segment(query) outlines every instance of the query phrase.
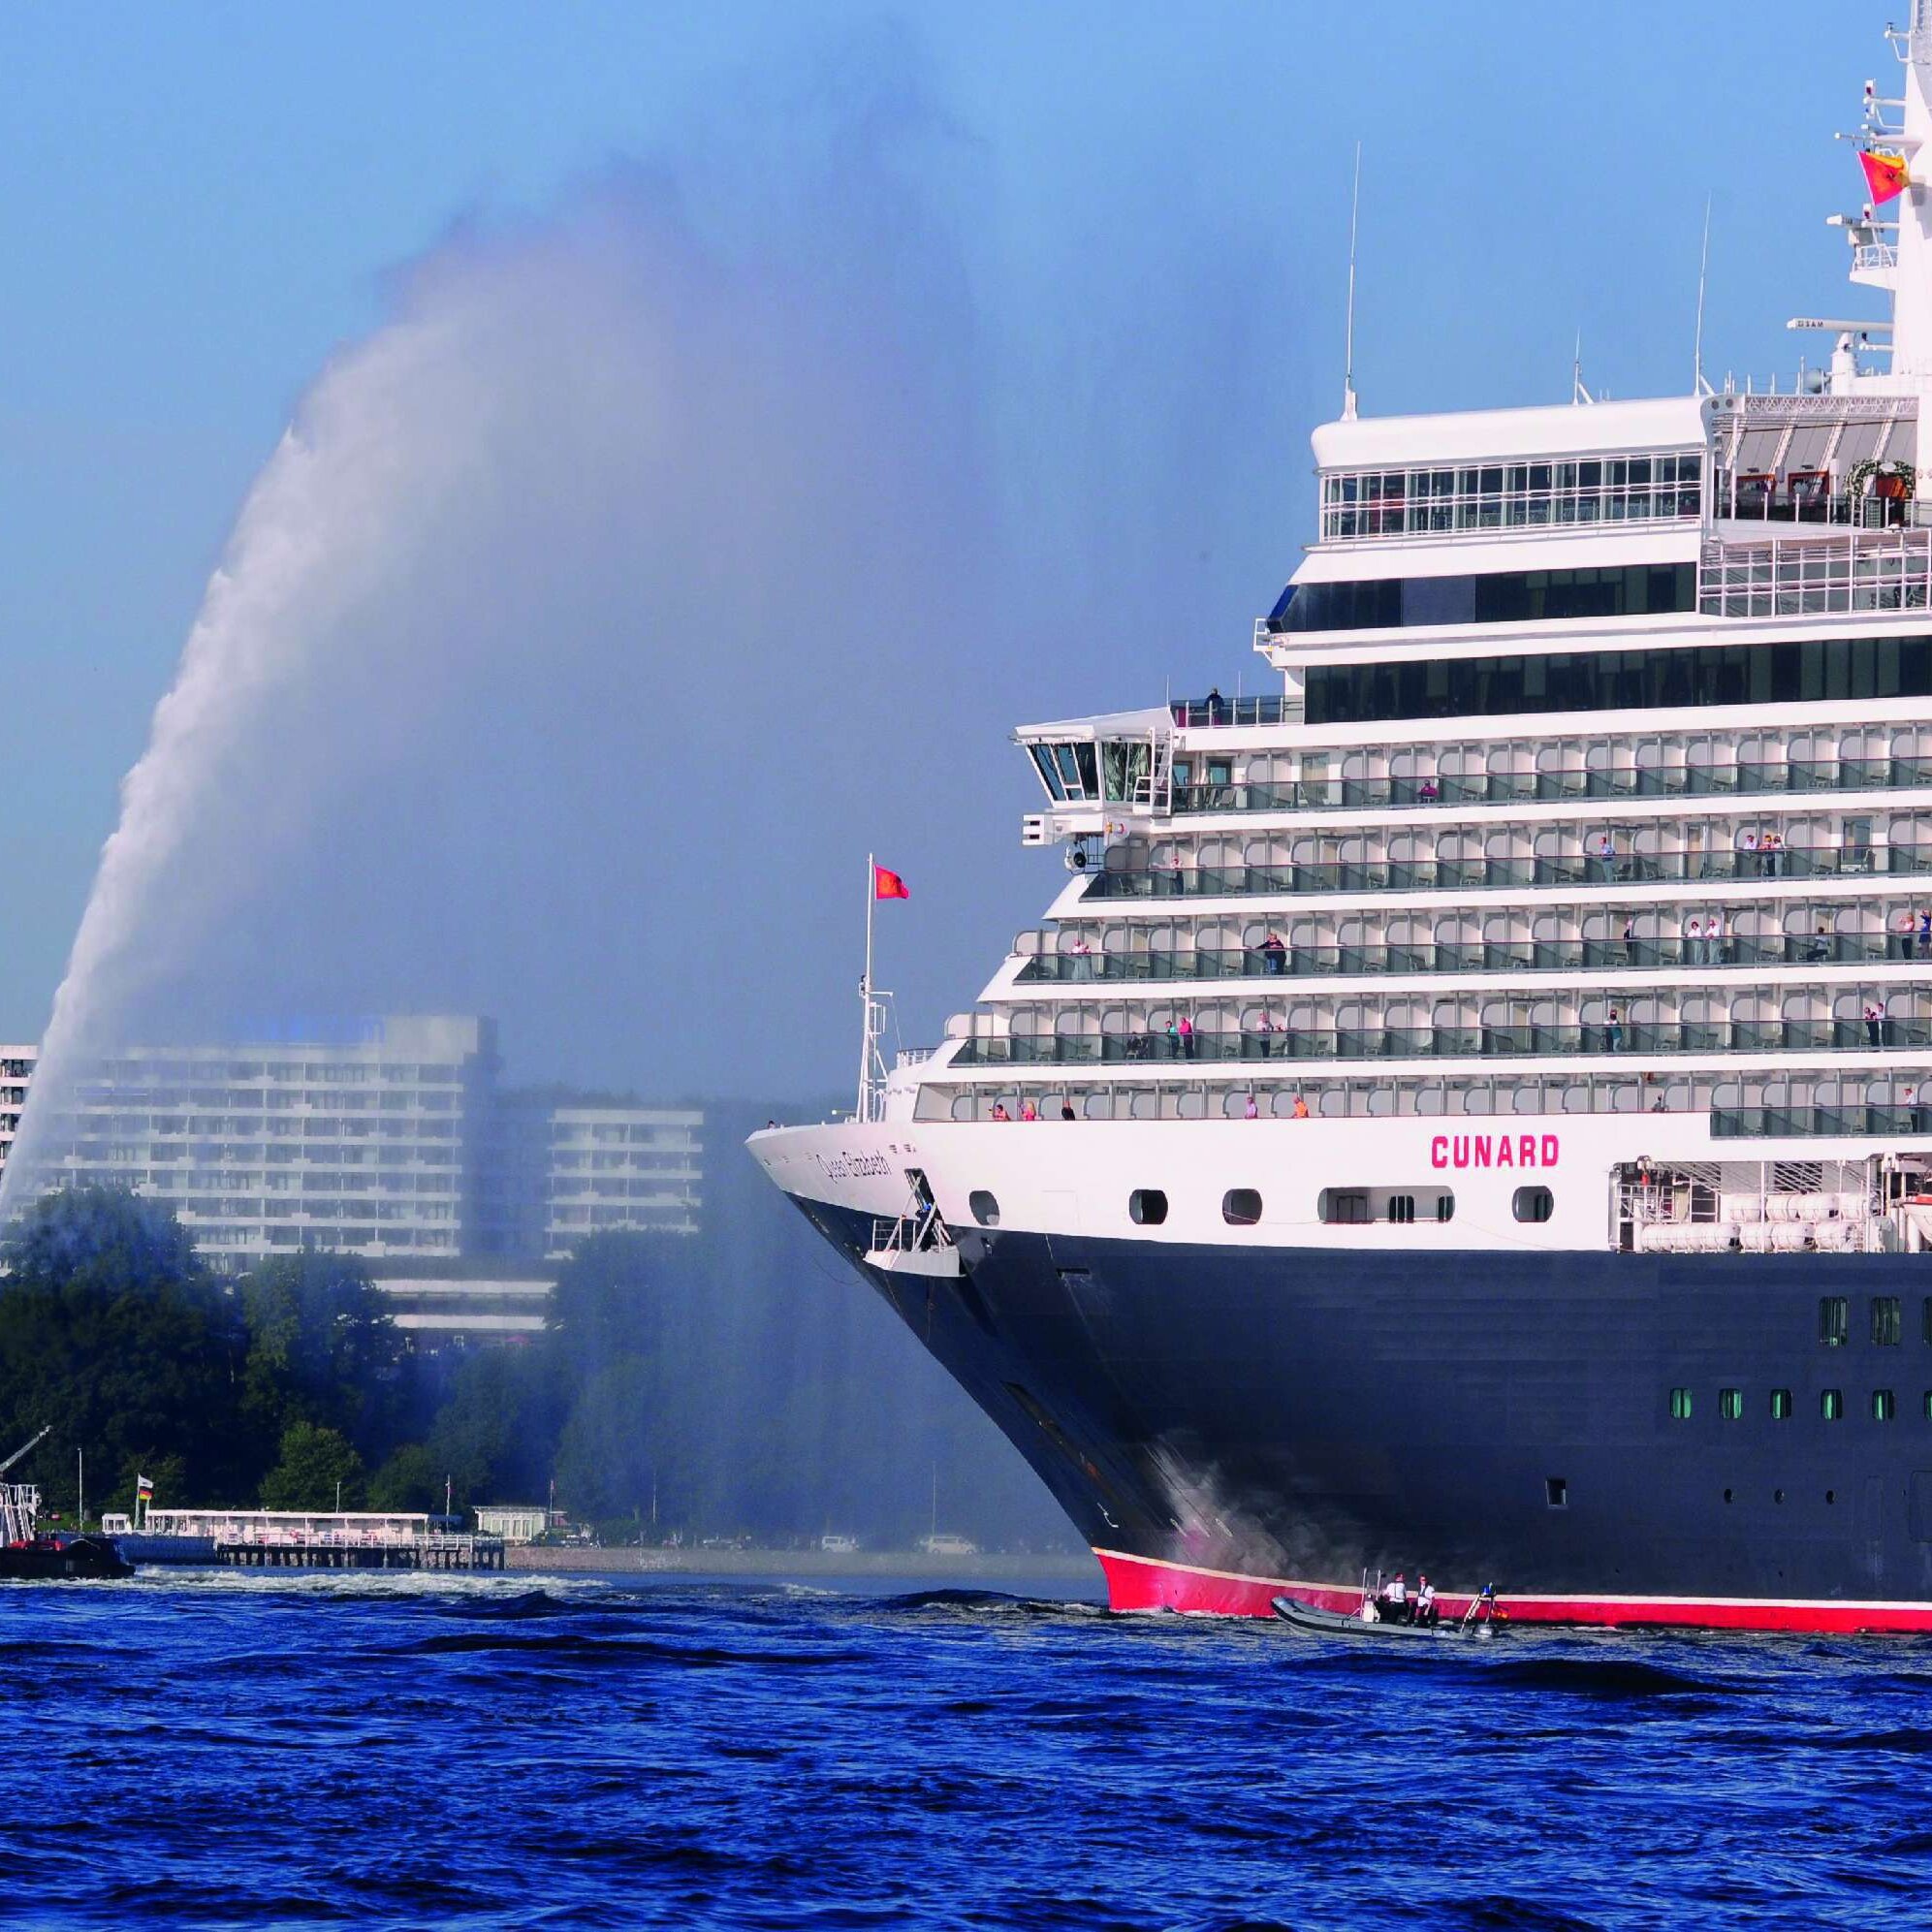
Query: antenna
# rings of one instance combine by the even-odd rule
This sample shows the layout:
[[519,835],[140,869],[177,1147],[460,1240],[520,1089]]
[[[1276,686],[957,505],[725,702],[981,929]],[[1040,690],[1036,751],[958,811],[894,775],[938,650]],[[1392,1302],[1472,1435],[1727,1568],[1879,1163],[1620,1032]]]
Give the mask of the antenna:
[[1702,350],[1707,285],[1712,197],[1707,191],[1697,296],[1694,360],[1694,396],[1712,393],[1703,373]]
[[1595,403],[1596,399],[1584,385],[1581,374],[1581,333],[1579,328],[1575,340],[1572,370],[1572,407]]
[[1346,312],[1345,386],[1343,420],[1352,421],[1357,419],[1357,400],[1354,386],[1354,325],[1357,249],[1362,145],[1358,140],[1355,150],[1353,192],[1351,206]]

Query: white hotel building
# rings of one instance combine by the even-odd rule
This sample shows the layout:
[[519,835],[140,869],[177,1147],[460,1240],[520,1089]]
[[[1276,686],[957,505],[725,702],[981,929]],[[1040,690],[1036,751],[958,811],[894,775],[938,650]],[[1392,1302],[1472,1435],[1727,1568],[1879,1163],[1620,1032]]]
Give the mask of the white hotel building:
[[[271,1254],[310,1250],[350,1253],[373,1262],[456,1264],[473,1257],[526,1263],[558,1260],[588,1233],[626,1229],[694,1232],[701,1194],[701,1112],[584,1105],[501,1092],[494,1022],[468,1016],[403,1016],[368,1022],[332,1039],[126,1050],[80,1083],[54,1132],[48,1178],[54,1185],[120,1184],[171,1204],[208,1259],[232,1273]],[[0,1161],[13,1145],[38,1052],[34,1046],[0,1047]]]

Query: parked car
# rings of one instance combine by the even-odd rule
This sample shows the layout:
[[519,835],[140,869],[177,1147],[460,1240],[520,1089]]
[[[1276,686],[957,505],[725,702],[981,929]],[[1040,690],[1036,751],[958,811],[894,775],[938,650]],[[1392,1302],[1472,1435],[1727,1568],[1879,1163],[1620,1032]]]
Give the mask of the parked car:
[[918,1548],[924,1554],[936,1557],[966,1557],[978,1554],[978,1545],[966,1536],[949,1534],[935,1534],[921,1539]]
[[851,1535],[829,1533],[819,1538],[819,1547],[822,1552],[842,1554],[855,1552],[860,1548],[859,1537]]

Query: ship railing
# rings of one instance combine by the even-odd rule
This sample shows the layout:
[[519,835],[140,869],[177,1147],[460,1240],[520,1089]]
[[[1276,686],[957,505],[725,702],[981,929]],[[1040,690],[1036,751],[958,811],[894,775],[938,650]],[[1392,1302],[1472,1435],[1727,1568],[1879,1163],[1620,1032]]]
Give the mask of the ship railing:
[[1698,606],[1701,615],[1730,618],[1868,614],[1922,610],[1932,604],[1932,529],[1890,529],[1869,538],[1859,535],[1825,540],[1773,537],[1758,542],[1728,541],[1705,545],[1699,568]]
[[1761,935],[1730,933],[1711,939],[1674,936],[1550,941],[1427,942],[1347,946],[1212,947],[1075,952],[1039,950],[1055,937],[1047,934],[1023,934],[1015,984],[1147,984],[1314,978],[1644,971],[1709,967],[1731,970],[1837,965],[1884,965],[1928,960],[1911,932],[1900,933]]
[[1193,782],[1173,787],[1172,810],[1175,815],[1263,812],[1289,813],[1402,808],[1442,812],[1465,807],[1673,797],[1768,796],[1842,791],[1879,791],[1932,787],[1932,758],[1882,757],[1847,759],[1799,759],[1675,766],[1567,767],[1529,772],[1420,775],[1376,777],[1334,776],[1276,782]]
[[1738,851],[1681,848],[1508,857],[1388,858],[1354,861],[1309,861],[1261,866],[1209,867],[1158,866],[1111,868],[1088,876],[1082,896],[1086,900],[1220,898],[1314,894],[1403,892],[1917,874],[1932,871],[1932,842],[1888,844],[1783,845],[1774,850]]
[[1222,698],[1210,694],[1209,698],[1171,701],[1168,709],[1176,726],[1192,729],[1274,726],[1301,721],[1302,705],[1283,695]]
[[31,1541],[37,1533],[41,1501],[39,1488],[35,1485],[0,1483],[0,1545]]
[[952,1236],[935,1205],[905,1216],[873,1218],[869,1251],[873,1253],[903,1254],[932,1251],[953,1246]]
[[1806,1053],[1871,1054],[1932,1049],[1932,1021],[1885,1017],[1869,1022],[1859,1019],[1787,1019],[1753,1021],[1609,1022],[1575,1024],[1354,1029],[1280,1027],[1269,1030],[1073,1031],[968,1039],[950,1061],[955,1067],[1034,1065],[1577,1058],[1636,1059],[1656,1057]]
[[1712,1137],[1723,1139],[1778,1138],[1858,1138],[1869,1137],[1932,1139],[1932,1103],[1895,1101],[1865,1104],[1717,1107],[1710,1114]]

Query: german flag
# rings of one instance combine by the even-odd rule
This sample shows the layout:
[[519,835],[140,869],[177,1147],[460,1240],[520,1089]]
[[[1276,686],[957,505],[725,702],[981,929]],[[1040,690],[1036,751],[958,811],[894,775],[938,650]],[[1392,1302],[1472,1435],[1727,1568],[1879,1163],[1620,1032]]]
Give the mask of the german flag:
[[1878,150],[1861,151],[1860,158],[1867,179],[1874,206],[1881,206],[1897,198],[1912,184],[1904,156]]

